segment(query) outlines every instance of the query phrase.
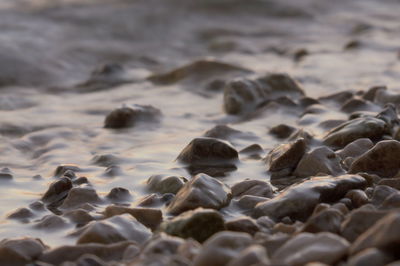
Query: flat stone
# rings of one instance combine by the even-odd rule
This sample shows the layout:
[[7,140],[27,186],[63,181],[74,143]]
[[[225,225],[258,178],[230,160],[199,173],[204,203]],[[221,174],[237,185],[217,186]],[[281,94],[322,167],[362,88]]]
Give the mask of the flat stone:
[[170,204],[167,208],[167,211],[172,214],[179,214],[185,211],[190,210],[196,209],[198,207],[217,209],[217,210],[229,204],[231,197],[231,193],[229,187],[217,180],[205,174],[198,174],[185,184],[177,194]]

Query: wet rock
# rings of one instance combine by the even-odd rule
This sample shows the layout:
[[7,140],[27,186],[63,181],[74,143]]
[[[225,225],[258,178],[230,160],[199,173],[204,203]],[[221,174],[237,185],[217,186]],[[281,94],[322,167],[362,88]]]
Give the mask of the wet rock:
[[379,207],[390,195],[398,193],[398,191],[388,186],[380,185],[374,187],[372,196],[371,201],[371,202],[374,206]]
[[67,221],[63,218],[59,216],[51,214],[45,216],[37,222],[34,226],[35,228],[48,231],[54,230],[52,231],[58,230],[64,228],[68,225]]
[[135,243],[130,241],[125,241],[119,243],[111,244],[107,245],[95,243],[73,245],[71,246],[66,245],[49,250],[45,252],[39,257],[39,261],[49,263],[55,265],[59,265],[65,261],[75,261],[85,254],[92,254],[105,261],[119,261],[122,259],[125,249],[131,245],[135,245]]
[[304,155],[299,162],[293,174],[299,177],[307,177],[314,176],[318,174],[323,174],[336,176],[344,173],[344,171],[340,165],[340,159],[332,150],[327,147],[323,146],[324,147],[319,147],[312,150],[304,154]]
[[295,168],[306,151],[307,146],[305,140],[301,138],[294,141],[286,144],[282,144],[273,149],[268,155],[266,159],[269,170],[271,173],[271,178],[290,175]]
[[387,213],[387,212],[375,210],[365,210],[359,209],[353,211],[348,215],[346,217],[343,222],[341,226],[341,235],[345,238],[350,242],[352,242],[359,236],[374,225],[377,221],[384,217]]
[[[86,255],[83,255],[76,261],[76,265],[79,266],[105,266],[108,264],[96,256],[91,254],[84,254]],[[70,266],[68,265],[64,265],[65,263],[61,266]]]
[[279,139],[283,139],[287,138],[292,134],[295,132],[296,128],[285,124],[279,124],[279,125],[272,127],[269,131],[269,133]]
[[98,221],[93,221],[78,230],[74,235],[79,235],[77,242],[77,244],[93,243],[108,244],[129,240],[141,244],[145,241],[151,237],[151,231],[139,222],[129,214],[122,214],[104,220]]
[[50,184],[49,188],[46,192],[42,197],[42,201],[45,203],[49,204],[56,203],[64,199],[72,188],[72,183],[70,179],[66,177],[62,177],[62,178]]
[[300,61],[309,54],[308,50],[304,48],[303,48],[296,50],[293,55],[293,58],[295,62],[299,62]]
[[352,206],[355,206],[353,207],[358,208],[368,203],[369,201],[368,197],[364,191],[362,190],[349,190],[345,196],[345,197],[350,199],[352,202]]
[[253,209],[258,203],[263,202],[269,199],[270,198],[256,196],[248,195],[243,195],[245,196],[241,196],[237,201],[237,203],[240,208],[247,209]]
[[388,210],[393,209],[400,208],[400,192],[398,192],[390,195],[385,199],[379,208]]
[[318,98],[319,101],[323,102],[332,101],[336,103],[341,104],[345,102],[349,99],[352,98],[354,93],[350,91],[341,91],[329,95],[323,96]]
[[384,252],[378,249],[374,248],[369,248],[359,253],[352,257],[348,260],[348,265],[351,266],[366,266],[370,265],[379,266],[384,266],[388,264],[389,262],[393,261],[393,257],[391,255]]
[[293,235],[297,230],[296,226],[295,226],[292,224],[287,224],[280,222],[278,223],[276,223],[272,229],[272,233],[274,234],[281,233],[289,235]]
[[79,177],[72,181],[73,184],[78,186],[83,184],[87,184],[89,185],[90,183],[87,177]]
[[122,160],[122,159],[112,154],[104,154],[100,155],[95,155],[92,159],[92,163],[99,166],[106,167],[119,164]]
[[226,222],[225,225],[226,229],[230,231],[240,232],[244,232],[253,235],[260,230],[259,226],[257,225],[256,221],[246,216],[242,216],[244,217],[239,217],[232,220]]
[[374,86],[370,88],[369,88],[365,94],[363,95],[363,99],[373,102],[375,98],[376,92],[380,90],[385,90],[387,89],[386,86]]
[[221,173],[228,171],[236,170],[235,164],[238,159],[238,152],[227,142],[212,138],[195,138],[187,145],[177,157],[177,161],[186,164],[192,174],[203,173],[208,173],[212,174],[215,173],[215,169]]
[[217,209],[217,210],[229,204],[231,197],[231,193],[229,187],[217,180],[205,174],[199,174],[194,177],[188,182],[184,185],[170,204],[167,209],[169,213],[174,214],[178,214],[188,210],[196,209],[198,207]]
[[116,187],[112,189],[111,190],[107,195],[106,197],[112,201],[113,202],[124,202],[128,201],[132,199],[132,195],[130,194],[129,190],[126,189],[121,187]]
[[232,195],[235,197],[240,197],[246,195],[271,198],[274,196],[273,190],[270,184],[266,182],[259,180],[252,180],[248,179],[235,184],[231,187]]
[[46,248],[46,246],[39,239],[29,238],[17,238],[13,239],[3,239],[0,243],[0,265],[9,266],[26,265],[35,260],[39,257]]
[[67,171],[76,172],[80,172],[81,170],[77,165],[73,164],[63,164],[59,166],[58,166],[55,171],[54,174],[55,177],[59,177],[64,176],[64,175]]
[[275,252],[271,259],[272,263],[286,265],[304,265],[310,262],[318,262],[325,263],[329,265],[333,265],[345,256],[349,247],[349,243],[344,239],[331,233],[321,233],[315,234],[305,233],[301,233],[291,239]]
[[248,132],[243,132],[232,128],[226,125],[216,125],[216,126],[209,130],[204,133],[204,137],[221,139],[224,140],[229,140],[233,138],[239,138],[248,139],[255,138],[255,134]]
[[349,99],[341,106],[340,110],[347,113],[352,113],[358,111],[368,111],[372,109],[373,108],[372,104],[368,103],[362,99],[356,98],[352,98],[350,99]]
[[400,104],[400,94],[387,90],[386,87],[382,87],[382,88],[376,90],[374,100],[374,102],[380,104],[380,105],[384,105],[390,103],[397,105]]
[[295,81],[286,74],[272,73],[254,80],[248,79],[237,79],[227,82],[224,91],[224,108],[227,113],[235,115],[254,111],[266,102],[280,98],[280,97],[289,95],[294,98],[298,98],[304,95],[303,91]]
[[26,220],[34,216],[34,214],[30,209],[22,207],[23,208],[19,208],[14,211],[13,211],[9,214],[7,216],[8,219],[14,219],[23,220],[28,221]]
[[270,265],[270,261],[265,250],[263,246],[257,245],[251,245],[251,246],[247,248],[242,251],[233,259],[229,262],[228,266],[235,266],[254,265]]
[[354,141],[345,146],[342,150],[337,151],[336,154],[343,160],[347,158],[348,157],[356,158],[358,157],[373,147],[373,143],[370,139],[366,138],[362,138]]
[[76,187],[74,188],[73,188],[69,191],[67,196],[60,207],[61,208],[66,209],[79,207],[81,205],[87,203],[98,203],[101,201],[99,197],[94,189],[90,187]]
[[173,255],[177,253],[178,252],[178,248],[182,246],[185,242],[184,240],[180,238],[167,235],[163,233],[156,235],[146,243],[142,250],[141,255],[142,256],[147,257],[161,255]]
[[115,177],[121,175],[122,175],[123,172],[121,167],[116,165],[112,165],[108,167],[104,170],[103,176],[110,177]]
[[354,161],[349,171],[351,173],[366,172],[370,174],[375,174],[383,178],[390,178],[395,176],[399,172],[400,168],[400,142],[393,140],[385,140],[387,141],[382,141],[376,144],[374,147]]
[[383,185],[391,187],[395,189],[400,190],[400,178],[398,177],[396,178],[384,178],[378,181],[377,185]]
[[350,249],[350,254],[355,254],[365,249],[374,247],[383,250],[389,251],[395,254],[399,254],[400,250],[400,231],[400,213],[390,213],[378,221],[368,230],[359,236],[352,245]]
[[149,228],[153,230],[155,230],[162,221],[163,219],[162,213],[160,209],[146,208],[138,208],[140,207],[133,208],[115,205],[108,205],[105,210],[104,213],[106,217],[111,217],[117,215],[125,214],[125,213],[129,214],[135,218],[141,223]]
[[246,157],[250,159],[261,160],[264,153],[264,149],[258,144],[252,144],[248,146],[239,151],[240,154],[245,155],[246,155]]
[[113,128],[115,129],[132,127],[141,122],[156,122],[160,119],[161,115],[161,111],[153,106],[147,105],[140,105],[136,104],[134,105],[121,107],[114,110],[107,115],[104,122],[104,128]]
[[363,138],[368,138],[373,141],[381,139],[386,132],[386,123],[380,119],[371,117],[365,117],[363,118],[357,118],[344,123],[328,132],[323,139],[323,143],[326,145],[339,148],[343,148],[348,144],[358,139]]
[[237,257],[237,254],[248,247],[253,242],[249,234],[243,233],[223,231],[216,234],[207,240],[204,244],[202,249],[199,253],[195,258],[193,262],[194,266],[206,265],[213,266],[225,265],[229,263],[233,258]]
[[343,218],[343,214],[339,211],[335,209],[331,208],[330,209],[324,210],[310,217],[304,225],[302,229],[303,232],[317,233],[322,232],[330,232],[336,234],[340,233],[340,228]]
[[176,194],[183,186],[187,180],[187,179],[183,177],[174,176],[156,175],[152,175],[147,181],[147,185],[150,190],[161,193],[162,194],[167,193],[171,193]]
[[78,210],[73,210],[69,211],[64,214],[64,217],[68,218],[70,221],[78,225],[84,225],[94,220],[94,217],[91,215],[86,211],[82,209],[76,209]]
[[152,193],[137,200],[134,205],[138,207],[153,208],[159,208],[168,205],[172,201],[175,196],[174,194],[170,193],[168,193],[161,195],[154,193]]
[[216,233],[225,229],[224,220],[221,214],[215,210],[199,208],[194,210],[185,212],[175,217],[171,220],[164,222],[159,229],[170,235],[177,236],[183,238],[192,238],[200,242],[203,242]]
[[5,167],[0,170],[0,180],[9,180],[13,179],[13,176],[11,170],[9,168]]
[[286,216],[298,220],[305,220],[312,212],[317,204],[323,202],[334,202],[340,199],[351,189],[361,189],[366,186],[366,182],[363,177],[355,175],[343,175],[336,177],[329,176],[319,177],[314,177],[299,184],[294,185],[288,188],[272,199],[257,204],[254,211],[254,216],[259,217],[265,215],[275,219],[281,219]]

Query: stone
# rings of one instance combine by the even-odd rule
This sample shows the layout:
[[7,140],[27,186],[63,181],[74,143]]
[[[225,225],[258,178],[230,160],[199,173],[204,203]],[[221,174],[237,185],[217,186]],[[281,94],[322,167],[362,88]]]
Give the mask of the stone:
[[121,214],[123,215],[118,215],[99,221],[93,221],[89,223],[83,227],[77,230],[74,234],[79,236],[77,244],[93,243],[108,244],[119,242],[127,240],[133,241],[139,244],[143,243],[150,238],[152,234],[150,230],[136,220],[135,218],[128,214]]
[[400,192],[398,192],[390,195],[385,199],[379,207],[381,209],[389,210],[393,209],[400,208]]
[[125,241],[117,243],[108,245],[95,243],[72,245],[65,245],[52,249],[45,251],[38,259],[39,261],[49,263],[53,265],[59,265],[65,261],[75,261],[79,259],[82,255],[87,254],[92,254],[105,261],[119,261],[122,259],[125,249],[130,246],[137,245],[133,242],[129,241]]
[[53,231],[59,230],[64,228],[68,226],[68,225],[67,221],[63,218],[59,216],[52,214],[42,217],[38,222],[33,226],[38,229],[45,230],[48,232]]
[[239,138],[248,139],[255,138],[255,134],[248,132],[243,132],[232,128],[226,125],[216,125],[211,129],[205,132],[203,136],[205,137],[226,140],[230,140],[234,138]]
[[375,98],[376,92],[379,90],[385,90],[388,88],[385,86],[373,86],[367,90],[363,96],[363,99],[373,102]]
[[161,111],[153,106],[147,105],[140,105],[136,104],[131,106],[124,106],[116,109],[110,112],[106,117],[104,123],[104,128],[111,128],[116,129],[133,127],[139,123],[146,122],[158,122],[161,117]]
[[271,173],[271,178],[290,175],[294,170],[306,151],[307,146],[305,141],[302,137],[296,140],[296,141],[285,144],[282,144],[274,148],[267,156],[266,161],[269,168],[268,168]]
[[122,163],[122,159],[112,154],[103,154],[99,155],[95,155],[92,159],[92,164],[104,167],[110,167],[108,166],[118,165],[121,161]]
[[341,104],[345,102],[349,99],[353,97],[354,93],[355,92],[349,91],[339,91],[341,92],[336,92],[332,94],[324,96],[318,98],[318,100],[322,102],[333,101],[333,102]]
[[65,209],[75,208],[78,207],[83,204],[88,203],[98,203],[101,201],[99,197],[94,189],[90,187],[76,187],[71,189],[70,190],[67,196],[60,207],[60,208]]
[[344,218],[341,212],[333,208],[328,208],[330,209],[323,210],[318,213],[311,216],[304,225],[301,231],[304,232],[316,233],[323,232],[330,232],[336,234],[340,232],[341,221],[342,222]]
[[246,195],[248,195],[262,197],[272,198],[274,195],[272,186],[268,183],[264,181],[258,180],[252,180],[248,179],[243,181],[242,181],[235,184],[231,187],[232,195],[235,197],[240,197]]
[[245,196],[240,196],[240,197],[237,201],[237,203],[240,208],[247,209],[253,209],[259,202],[263,202],[269,199],[270,198],[256,196],[248,195],[243,195]]
[[285,139],[287,138],[296,131],[296,128],[285,124],[280,124],[271,128],[270,127],[269,133],[279,139]]
[[228,266],[235,266],[254,265],[270,265],[270,261],[268,256],[264,248],[260,245],[252,245],[247,248],[243,250],[233,259],[229,262]]
[[210,138],[195,138],[186,146],[178,156],[176,160],[184,164],[188,167],[189,172],[194,175],[200,173],[218,173],[215,175],[224,175],[225,172],[236,170],[235,164],[238,159],[238,152],[227,142],[218,139]]
[[346,193],[345,197],[350,199],[353,207],[358,208],[368,203],[369,201],[369,199],[366,193],[362,190],[356,189],[358,190],[351,190]]
[[165,222],[160,226],[160,230],[170,235],[177,236],[185,239],[188,238],[193,238],[201,243],[207,240],[208,238],[216,233],[225,229],[224,220],[221,214],[215,210],[209,209],[197,208],[197,209],[189,211],[184,212],[170,220]]
[[333,129],[327,133],[323,139],[323,143],[328,146],[336,148],[343,148],[350,143],[358,139],[363,138],[368,138],[373,141],[380,140],[387,131],[386,127],[386,123],[382,120],[377,118],[371,117],[366,117],[362,118],[357,118],[346,122]]
[[106,195],[107,198],[113,202],[124,202],[129,201],[132,199],[132,195],[130,194],[129,190],[126,189],[121,187],[114,187],[116,188],[112,188],[110,192]]
[[[108,264],[96,256],[91,254],[83,254],[76,262],[76,264],[80,266],[105,266]],[[64,266],[66,265],[61,265]]]
[[63,177],[58,180],[50,184],[49,188],[42,197],[42,201],[45,203],[49,204],[53,204],[59,202],[64,199],[72,188],[72,183],[70,179],[66,177]]
[[63,216],[67,218],[72,222],[80,226],[84,225],[94,220],[94,218],[93,216],[89,214],[89,212],[82,209],[78,209],[76,210],[72,210],[65,213],[64,214]]
[[384,252],[378,249],[374,248],[369,248],[359,253],[352,257],[348,260],[348,265],[351,266],[366,266],[370,265],[379,266],[384,266],[388,264],[389,262],[393,261],[393,257],[391,255]]
[[335,176],[345,173],[340,164],[340,159],[330,148],[323,146],[314,149],[304,154],[304,155],[299,162],[293,174],[298,177],[302,178],[307,177],[314,176],[318,174],[323,174]]
[[226,83],[224,90],[224,108],[227,114],[235,115],[252,112],[261,106],[264,102],[275,100],[281,97],[290,95],[293,98],[297,99],[304,95],[304,92],[294,80],[286,74],[276,73],[272,73],[256,79],[244,79],[244,78],[232,80]]
[[345,146],[342,150],[336,151],[336,154],[343,160],[349,157],[356,158],[358,157],[373,147],[373,143],[370,139],[366,138],[361,138],[352,142]]
[[217,180],[205,174],[198,174],[185,184],[177,194],[168,207],[167,206],[167,211],[172,214],[179,214],[185,211],[195,209],[199,207],[217,209],[217,210],[229,204],[231,197],[231,193],[229,187]]
[[391,187],[395,189],[400,190],[400,177],[396,177],[398,178],[384,178],[378,181],[377,185],[383,185]]
[[35,216],[33,212],[30,209],[22,207],[23,208],[19,208],[14,211],[13,211],[7,215],[7,219],[14,219],[21,220],[25,220],[25,221]]
[[80,172],[81,170],[77,165],[73,164],[62,164],[58,166],[55,171],[54,174],[55,177],[60,177],[64,176],[64,175],[67,171],[74,172]]
[[1,240],[0,245],[0,265],[8,266],[8,265],[12,266],[17,265],[26,265],[32,262],[38,258],[47,247],[44,245],[40,239],[28,238],[16,238],[12,239],[5,239]]
[[299,184],[296,184],[286,189],[274,198],[257,204],[254,210],[254,216],[259,217],[265,215],[278,220],[286,216],[298,220],[306,220],[313,211],[315,207],[318,203],[325,202],[325,203],[334,202],[340,199],[351,189],[361,189],[366,186],[366,182],[363,177],[355,175],[344,175],[335,177],[330,176],[318,177],[314,177]]
[[377,89],[374,96],[374,102],[378,104],[383,105],[390,103],[398,105],[400,102],[400,94],[387,90],[386,87],[382,87],[378,89]]
[[273,264],[284,265],[304,265],[310,262],[318,262],[325,263],[329,265],[332,265],[341,260],[346,255],[350,245],[347,241],[339,236],[329,233],[324,232],[324,233],[313,234],[309,233],[302,233],[297,235],[289,240],[275,252],[271,259]]
[[226,230],[238,232],[244,232],[253,235],[259,231],[260,229],[257,223],[254,219],[251,218],[246,216],[242,216],[226,222],[225,224]]
[[252,240],[251,236],[245,233],[231,232],[227,231],[223,231],[214,235],[205,242],[203,246],[198,255],[194,258],[193,265],[196,266],[206,265],[213,266],[226,265],[242,251],[252,244]]
[[0,180],[9,180],[13,179],[13,175],[10,169],[6,167],[0,170]]
[[147,180],[147,185],[150,190],[163,194],[165,193],[169,193],[176,194],[183,186],[187,180],[186,178],[177,176],[154,175],[153,175]]
[[148,208],[137,207],[133,208],[116,205],[110,205],[105,208],[104,215],[107,217],[111,217],[117,215],[125,214],[125,213],[129,214],[135,218],[141,223],[152,230],[155,230],[163,220],[163,216],[160,209]]
[[382,250],[390,252],[394,254],[399,254],[400,250],[400,213],[396,212],[388,214],[382,218],[378,221],[371,227],[367,231],[362,234],[355,240],[350,249],[350,254],[355,254],[365,249],[374,247]]
[[371,204],[372,204],[377,207],[379,207],[387,198],[393,194],[395,194],[399,192],[395,189],[388,186],[382,185],[377,185],[379,186],[375,186],[373,192],[371,200]]
[[400,170],[400,142],[393,140],[385,140],[377,143],[373,148],[366,152],[361,156],[354,161],[351,166],[349,172],[352,173],[366,172],[370,174],[375,174],[383,178],[391,178],[395,176]]
[[137,200],[134,205],[138,207],[153,208],[159,208],[167,205],[172,201],[175,196],[175,195],[171,193],[167,193],[162,195],[154,193],[152,193]]
[[358,98],[351,98],[344,102],[340,109],[342,111],[348,113],[352,113],[358,111],[367,111],[371,110],[372,107],[373,109],[373,105],[362,99]]
[[143,246],[142,251],[140,256],[144,257],[148,257],[160,255],[166,255],[170,256],[175,254],[177,253],[179,248],[186,242],[181,238],[170,236],[164,233],[162,233],[154,236]]
[[263,158],[264,150],[259,144],[252,144],[248,146],[239,151],[240,154],[245,155],[246,155],[246,158],[251,159],[260,160]]
[[341,230],[340,234],[350,242],[354,242],[359,236],[370,228],[379,220],[385,216],[387,212],[375,210],[368,210],[356,209],[346,216],[344,220],[341,225]]

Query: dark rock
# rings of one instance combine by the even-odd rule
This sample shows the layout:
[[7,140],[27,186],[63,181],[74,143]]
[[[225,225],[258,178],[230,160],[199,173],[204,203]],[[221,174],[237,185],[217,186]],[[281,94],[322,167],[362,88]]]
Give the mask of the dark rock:
[[352,113],[358,111],[366,111],[371,110],[372,106],[372,105],[361,99],[356,98],[352,98],[350,99],[349,99],[342,105],[340,110],[347,113]]
[[221,139],[224,140],[230,140],[234,138],[238,138],[249,139],[256,138],[256,137],[253,133],[247,132],[243,132],[232,128],[226,125],[216,125],[216,126],[209,130],[204,133],[204,137]]
[[240,208],[252,210],[258,203],[263,202],[269,199],[270,198],[256,196],[248,195],[243,195],[245,196],[241,196],[237,201],[237,203]]
[[25,220],[25,221],[30,218],[34,216],[34,214],[30,209],[26,208],[18,208],[17,210],[13,211],[9,214],[7,216],[8,219],[12,219]]
[[66,227],[68,224],[66,220],[58,215],[51,214],[45,216],[37,222],[34,226],[37,229],[46,230],[47,232],[59,230]]
[[64,199],[72,188],[72,183],[70,179],[66,177],[62,177],[62,178],[50,184],[49,188],[46,192],[42,197],[42,201],[45,203],[49,204],[56,203]]
[[361,189],[366,186],[366,182],[363,177],[355,175],[344,175],[336,177],[329,176],[319,177],[314,177],[299,184],[294,185],[286,189],[273,199],[257,204],[253,214],[257,217],[265,215],[278,220],[286,216],[288,216],[293,219],[306,220],[312,212],[317,204],[323,202],[334,202],[340,199],[351,189]]
[[343,219],[343,214],[339,211],[335,209],[331,208],[330,209],[324,210],[310,217],[304,225],[302,229],[303,232],[317,233],[322,232],[332,232],[330,233],[338,234],[340,230],[341,223]]
[[400,190],[400,177],[396,177],[398,178],[384,178],[380,180],[377,184],[378,185],[383,185],[391,187],[395,189]]
[[379,207],[390,195],[398,193],[399,192],[395,189],[391,187],[383,185],[379,185],[374,187],[372,196],[371,200],[371,204],[372,204],[377,207]]
[[15,239],[3,239],[0,243],[0,265],[8,266],[15,265],[26,265],[32,262],[38,258],[46,248],[42,241],[38,239],[28,238],[17,238]]
[[87,177],[80,177],[72,181],[73,184],[78,186],[84,184],[90,184],[90,183]]
[[66,212],[63,216],[67,218],[72,222],[78,225],[79,226],[84,225],[94,220],[94,218],[93,216],[89,214],[89,212],[82,209],[76,209],[78,210],[73,210]]
[[273,190],[270,184],[266,182],[259,180],[245,180],[240,182],[233,185],[231,189],[233,197],[240,197],[245,195],[249,195],[263,197],[272,198],[274,195]]
[[101,155],[97,155],[92,158],[92,163],[99,166],[106,167],[119,164],[122,160],[122,159],[112,154],[105,154]]
[[111,112],[106,116],[104,124],[104,128],[116,128],[114,129],[132,127],[141,122],[156,122],[160,120],[161,114],[160,110],[149,105],[138,105],[136,104],[131,106],[125,106],[116,109]]
[[400,168],[400,142],[393,140],[385,140],[387,141],[382,141],[376,144],[374,147],[354,161],[350,168],[349,172],[352,173],[366,172],[370,174],[375,174],[383,178],[390,178],[395,176],[399,172]]
[[385,90],[387,89],[386,86],[373,86],[375,87],[371,87],[363,96],[363,99],[373,102],[375,98],[376,92],[380,90]]
[[243,250],[233,259],[229,262],[228,266],[234,266],[253,265],[270,265],[270,261],[265,250],[263,246],[257,245],[252,245],[247,248]]
[[374,248],[369,248],[359,253],[352,257],[348,260],[348,265],[351,266],[366,266],[370,265],[379,266],[383,266],[388,265],[389,262],[393,261],[393,257],[389,254],[378,249]]
[[293,57],[294,61],[298,62],[300,61],[309,54],[308,50],[304,48],[303,48],[296,50],[293,55]]
[[81,170],[77,165],[71,164],[63,164],[59,166],[58,166],[55,171],[54,176],[56,177],[60,177],[64,175],[64,173],[65,173],[69,170],[73,172],[80,172]]
[[279,124],[279,125],[272,127],[269,131],[269,133],[280,139],[284,139],[289,137],[289,136],[295,132],[296,128],[285,124]]
[[11,170],[9,168],[5,167],[0,170],[0,180],[9,180],[13,179],[13,176]]
[[257,225],[256,221],[246,216],[242,216],[244,217],[239,217],[232,220],[226,222],[225,224],[226,230],[238,232],[244,232],[253,235],[260,230],[259,226]]
[[229,204],[231,197],[231,193],[229,187],[217,180],[207,175],[203,174],[198,174],[185,184],[181,190],[177,194],[173,201],[170,204],[167,209],[169,213],[174,214],[178,214],[188,210],[192,210],[198,207],[217,209],[217,210]]
[[354,141],[345,146],[342,150],[337,151],[336,154],[340,156],[343,160],[347,158],[348,157],[357,158],[368,150],[373,147],[373,143],[370,139],[366,138],[362,138]]
[[358,208],[368,203],[369,201],[368,197],[364,191],[362,190],[356,189],[358,190],[351,190],[346,193],[345,197],[350,199],[352,203],[352,207],[353,206],[356,208]]
[[169,193],[176,194],[183,186],[187,180],[187,179],[183,177],[174,176],[156,175],[152,175],[147,181],[148,188],[153,191],[158,192],[163,194],[165,193]]
[[154,230],[159,226],[163,219],[162,213],[160,209],[146,208],[138,208],[140,207],[133,208],[115,205],[108,205],[105,210],[104,213],[106,217],[111,217],[117,215],[125,214],[125,213],[129,214],[135,218],[141,223],[151,229]]
[[267,163],[269,167],[269,171],[271,172],[271,178],[290,175],[295,168],[306,151],[307,146],[304,139],[300,138],[295,141],[296,142],[291,142],[286,144],[282,144],[274,148],[268,155],[266,159]]
[[185,212],[175,217],[171,220],[164,222],[159,229],[170,235],[177,236],[183,238],[192,238],[202,243],[214,234],[225,229],[224,220],[221,214],[215,210],[198,208],[194,210]]
[[128,201],[132,199],[132,195],[130,194],[129,190],[126,189],[121,187],[116,187],[112,189],[111,190],[106,197],[112,201],[113,202],[123,202]]
[[66,209],[75,208],[86,203],[97,203],[102,202],[94,189],[90,187],[77,187],[70,189],[67,196],[60,207],[61,208]]
[[321,97],[318,98],[319,101],[324,102],[328,101],[332,101],[336,103],[341,104],[351,98],[352,98],[354,93],[350,91],[340,91],[342,92],[337,92],[330,95],[325,96]]
[[210,138],[195,138],[184,148],[177,158],[178,161],[185,164],[189,167],[189,171],[193,174],[202,173],[200,172],[213,174],[215,170],[223,172],[229,171],[236,170],[235,164],[238,159],[238,152],[228,143],[218,139]]

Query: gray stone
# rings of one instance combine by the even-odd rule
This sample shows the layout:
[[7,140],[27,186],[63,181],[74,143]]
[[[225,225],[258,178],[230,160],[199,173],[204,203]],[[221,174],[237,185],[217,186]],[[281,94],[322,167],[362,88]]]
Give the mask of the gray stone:
[[183,177],[174,176],[156,175],[152,175],[147,181],[148,188],[153,191],[158,192],[163,194],[166,193],[171,193],[176,194],[183,186],[187,180]]
[[258,180],[252,180],[248,179],[237,183],[235,184],[231,187],[232,195],[235,197],[240,197],[246,195],[248,195],[262,197],[272,198],[274,195],[272,187],[270,184],[264,181]]

